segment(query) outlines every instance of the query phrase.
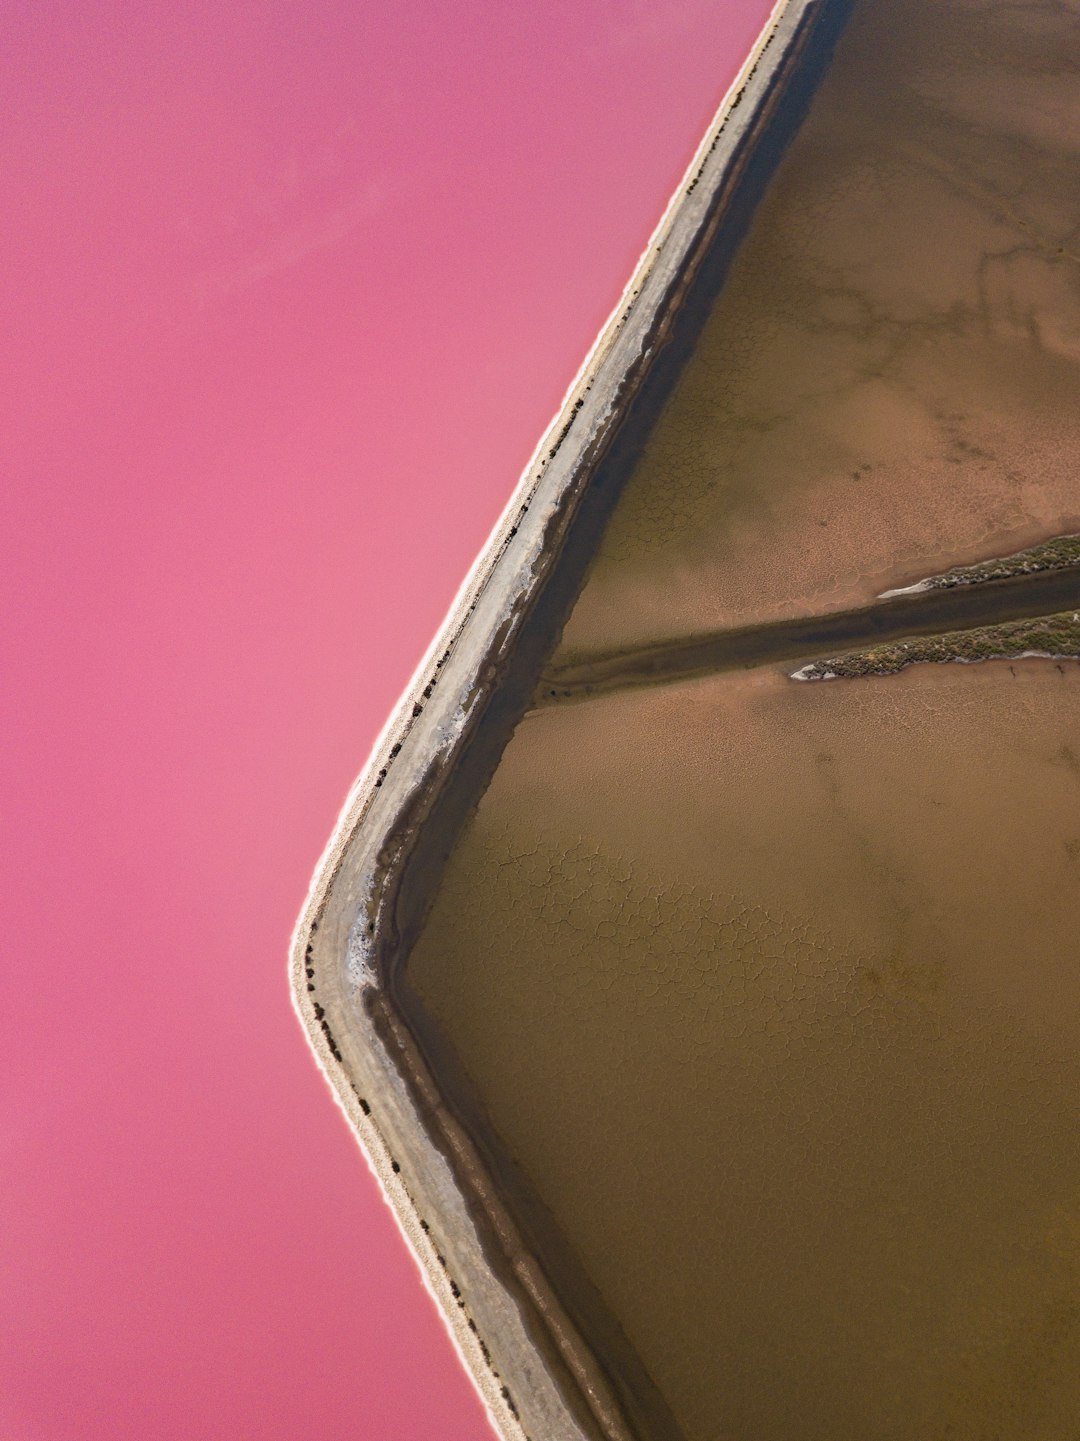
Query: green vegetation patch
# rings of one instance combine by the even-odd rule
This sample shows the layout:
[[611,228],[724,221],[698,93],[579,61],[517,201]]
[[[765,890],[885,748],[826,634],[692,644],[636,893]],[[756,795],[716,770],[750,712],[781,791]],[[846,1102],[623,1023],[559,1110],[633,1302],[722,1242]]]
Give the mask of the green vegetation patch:
[[893,674],[915,663],[976,662],[994,659],[1011,659],[1028,654],[1054,659],[1080,659],[1080,611],[1068,611],[1047,616],[897,641],[830,659],[812,662],[792,674],[794,680],[819,680]]
[[939,575],[933,576],[921,583],[924,589],[944,589],[1025,574],[1063,569],[1080,564],[1080,535],[1072,534],[1057,537],[1017,553],[968,566],[955,567]]

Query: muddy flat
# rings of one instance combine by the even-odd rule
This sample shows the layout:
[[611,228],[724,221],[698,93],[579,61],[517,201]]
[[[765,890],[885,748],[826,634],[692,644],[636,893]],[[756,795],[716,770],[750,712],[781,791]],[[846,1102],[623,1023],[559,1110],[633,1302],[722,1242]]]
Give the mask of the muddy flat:
[[1080,1066],[1080,670],[1029,661],[959,669],[918,668],[890,678],[802,688],[772,670],[636,691],[531,716],[520,728],[454,855],[407,975],[422,1006],[452,1042],[506,1151],[558,1231],[610,1315],[592,1315],[593,1297],[577,1301],[594,1334],[616,1321],[670,1407],[672,1437],[1071,1437],[1080,1400],[1080,1150],[1076,1145]]
[[1078,357],[1080,350],[1079,10],[1069,3],[1000,4],[990,0],[859,0],[811,112],[771,184],[674,397],[659,420],[599,549],[592,576],[562,640],[567,655],[867,604],[884,589],[1080,527]]

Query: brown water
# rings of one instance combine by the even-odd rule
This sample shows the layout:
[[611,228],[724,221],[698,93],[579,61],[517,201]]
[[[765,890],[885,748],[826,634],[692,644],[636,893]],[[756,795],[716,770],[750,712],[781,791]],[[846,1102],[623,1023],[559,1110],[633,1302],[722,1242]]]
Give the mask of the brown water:
[[798,688],[770,670],[634,692],[532,717],[521,727],[450,866],[435,911],[409,966],[411,982],[454,1041],[495,1127],[538,1190],[690,1437],[1074,1437],[1080,1399],[1080,947],[1080,669],[1028,662],[949,672],[928,669],[870,683]]
[[[653,1434],[704,1441],[1077,1441],[1080,1399],[1080,666],[1026,661],[912,670],[893,677],[801,687],[771,667],[619,692],[526,716],[452,854],[423,933],[407,963],[405,1003],[453,1048],[498,1151],[516,1166],[515,1206],[575,1314],[632,1399],[653,1390]],[[777,175],[704,336],[613,519],[566,635],[563,657],[864,602],[885,585],[1077,527],[1077,172],[1079,8],[1058,3],[862,0],[806,125]]]
[[[597,651],[560,665],[552,663],[541,672],[533,703],[538,707],[589,698],[607,690],[687,678],[716,671],[854,651],[909,637],[938,637],[950,631],[970,634],[977,629],[1066,612],[1066,621],[1080,617],[1080,565],[961,587],[924,590],[853,611],[830,611],[825,614],[677,638],[668,642],[607,652]],[[1066,641],[1068,648],[1053,653],[1077,658],[1075,634]],[[1016,650],[1043,648],[1033,644]],[[1059,628],[1075,632],[1074,624]]]
[[1080,5],[990,0],[860,0],[810,117],[773,182],[685,375],[604,538],[590,583],[565,634],[566,652],[603,650],[695,632],[866,604],[881,591],[969,560],[1005,553],[1080,524],[1080,233]]

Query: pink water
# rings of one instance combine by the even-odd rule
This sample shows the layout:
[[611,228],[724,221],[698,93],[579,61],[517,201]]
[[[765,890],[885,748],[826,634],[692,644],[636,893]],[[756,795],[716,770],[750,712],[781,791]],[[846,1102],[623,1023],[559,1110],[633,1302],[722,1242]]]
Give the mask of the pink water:
[[342,4],[14,6],[0,22],[6,72],[0,142],[4,208],[0,452],[4,672],[2,1070],[0,1093],[0,1434],[12,1441],[218,1437],[465,1441],[488,1426],[382,1201],[310,1058],[288,1003],[284,955],[307,882],[348,786],[624,280],[714,107],[768,9],[765,0],[691,0],[656,11],[644,3],[353,6]]

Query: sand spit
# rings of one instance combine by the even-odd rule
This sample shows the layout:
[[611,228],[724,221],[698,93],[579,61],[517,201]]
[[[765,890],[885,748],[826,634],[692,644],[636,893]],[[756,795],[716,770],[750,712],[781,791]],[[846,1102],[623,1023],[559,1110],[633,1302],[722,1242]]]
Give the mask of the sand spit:
[[610,471],[635,401],[679,364],[681,318],[700,275],[720,255],[724,263],[775,160],[764,141],[779,147],[817,74],[844,7],[831,0],[779,0],[752,53],[728,94],[611,319],[603,331],[346,804],[317,872],[294,938],[291,968],[294,1003],[313,1048],[384,1189],[501,1435],[519,1441],[625,1441],[630,1436],[621,1398],[570,1319],[491,1186],[482,1156],[444,1104],[426,1059],[397,1015],[390,986],[393,967],[402,959],[408,914],[399,894],[408,866],[442,801],[466,770],[481,717],[490,726],[495,697],[504,696],[506,674],[529,649],[521,643],[556,570],[608,503],[596,476],[602,461]]
[[970,565],[953,567],[943,573],[925,578],[911,585],[887,590],[881,593],[879,599],[883,600],[920,593],[932,589],[941,589],[978,584],[991,580],[1080,566],[1080,535],[1071,534],[1052,538],[1039,544],[1011,554]]
[[1061,614],[901,641],[810,663],[792,673],[791,678],[800,681],[826,680],[895,674],[911,665],[923,663],[978,663],[993,660],[1036,658],[1061,662],[1080,660],[1080,611],[1070,611]]

